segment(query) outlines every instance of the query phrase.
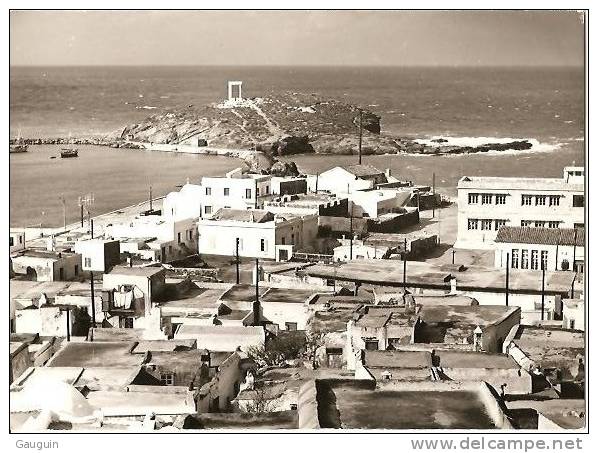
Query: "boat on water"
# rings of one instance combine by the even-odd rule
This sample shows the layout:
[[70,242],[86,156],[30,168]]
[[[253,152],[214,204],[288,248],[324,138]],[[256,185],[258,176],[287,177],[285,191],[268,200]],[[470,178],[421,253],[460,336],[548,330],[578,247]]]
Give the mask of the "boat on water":
[[78,157],[78,149],[76,148],[62,148],[61,151],[60,156],[61,154],[61,158],[67,158]]
[[12,153],[23,153],[28,151],[28,146],[24,141],[19,130],[19,133],[17,137],[14,142],[10,144],[9,152]]
[[28,151],[28,145],[24,144],[16,143],[15,144],[11,144],[10,147],[9,152],[12,153],[23,153]]

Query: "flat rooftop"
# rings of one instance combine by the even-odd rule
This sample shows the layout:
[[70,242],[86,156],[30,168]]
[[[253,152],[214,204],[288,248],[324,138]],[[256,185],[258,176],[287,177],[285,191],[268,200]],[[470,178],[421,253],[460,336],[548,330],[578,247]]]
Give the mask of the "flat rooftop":
[[575,191],[584,192],[584,184],[567,183],[562,177],[558,178],[535,178],[513,177],[499,177],[477,176],[463,176],[458,182],[457,189],[464,189],[520,190]]
[[316,291],[312,290],[295,289],[287,288],[269,288],[260,299],[261,302],[270,302],[301,303],[305,303],[308,299],[316,294]]
[[196,340],[190,339],[173,339],[171,340],[147,340],[139,341],[132,351],[132,353],[139,354],[143,354],[149,351],[158,351],[169,352],[177,350],[196,349],[197,345]]
[[[406,286],[412,286],[450,290],[450,278],[457,278],[457,289],[474,289],[482,291],[504,292],[505,284],[505,273],[503,269],[475,266],[461,267],[461,271],[458,266],[440,266],[418,261],[407,261]],[[303,272],[310,276],[322,278],[349,281],[357,281],[377,285],[401,287],[403,283],[403,262],[391,260],[355,260],[333,265],[318,264],[304,267]],[[542,286],[542,271],[518,270],[510,270],[509,287],[511,292],[541,292]],[[569,293],[575,278],[575,273],[566,271],[547,271],[546,275],[545,290],[547,294],[560,294]]]
[[320,425],[325,428],[374,429],[496,429],[477,393],[473,391],[455,390],[422,391],[377,389],[372,381],[349,381],[321,380],[316,382]]
[[568,368],[577,364],[580,358],[585,358],[585,339],[584,332],[566,330],[554,328],[543,327],[521,326],[513,341],[527,356],[542,368],[555,368],[559,369]]
[[505,402],[509,410],[524,409],[533,409],[564,429],[581,429],[585,428],[586,422],[586,404],[584,399],[562,399],[558,399],[542,400],[541,401],[533,400],[519,400]]
[[162,272],[165,270],[160,266],[131,267],[127,266],[115,266],[109,274],[114,275],[141,276],[149,278]]
[[139,354],[130,354],[136,343],[128,342],[105,342],[93,341],[95,342],[68,343],[64,343],[62,347],[50,360],[47,366],[54,367],[81,367],[85,368],[94,367],[128,367],[139,366],[144,362],[144,357]]
[[283,411],[260,413],[206,413],[193,415],[189,421],[189,429],[230,429],[239,430],[254,429],[265,430],[288,429],[294,429],[298,428],[298,411]]
[[422,306],[419,314],[422,320],[427,324],[446,323],[455,323],[474,326],[484,326],[498,322],[510,314],[518,310],[520,307],[513,306],[491,305],[477,305],[473,306],[461,305],[436,305],[432,306]]
[[[255,285],[245,285],[241,284],[239,285],[235,285],[222,294],[220,298],[223,301],[251,302],[255,300]],[[261,297],[269,288],[263,286],[259,286],[258,290],[261,300]]]
[[371,350],[363,350],[364,366],[369,367],[400,368],[432,368],[432,356],[430,352],[426,351],[405,351],[389,350],[385,351]]
[[438,350],[434,353],[439,357],[439,366],[443,368],[474,368],[497,369],[520,369],[519,365],[515,362],[513,358],[508,355],[477,352],[469,351],[445,350]]
[[188,404],[186,400],[186,392],[162,392],[160,386],[150,386],[153,387],[152,391],[95,391],[91,392],[87,395],[87,399],[90,404],[97,408],[101,408],[104,416],[144,416],[149,413],[162,414],[191,414],[196,412],[195,408]]

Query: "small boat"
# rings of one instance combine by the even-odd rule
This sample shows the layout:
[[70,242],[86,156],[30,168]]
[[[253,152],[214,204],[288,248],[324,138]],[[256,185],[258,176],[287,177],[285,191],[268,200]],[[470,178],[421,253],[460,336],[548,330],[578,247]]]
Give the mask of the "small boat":
[[24,153],[28,151],[28,145],[24,144],[18,144],[17,143],[10,145],[9,153]]
[[21,136],[20,132],[20,130],[16,139],[10,146],[9,152],[12,153],[23,153],[28,151],[28,145],[26,144]]
[[67,158],[78,157],[78,149],[76,148],[62,148],[61,151],[60,156],[61,154],[61,158]]

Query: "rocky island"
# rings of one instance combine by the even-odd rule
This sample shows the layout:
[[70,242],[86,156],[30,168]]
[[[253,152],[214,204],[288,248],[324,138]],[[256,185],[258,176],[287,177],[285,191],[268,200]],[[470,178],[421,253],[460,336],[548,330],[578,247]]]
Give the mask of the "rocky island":
[[[532,144],[525,140],[496,143],[488,143],[477,146],[450,146],[444,138],[421,142],[412,138],[395,136],[382,132],[381,117],[375,113],[351,104],[313,94],[289,93],[256,98],[234,98],[200,107],[192,105],[172,109],[151,115],[139,123],[128,125],[102,138],[88,138],[70,139],[70,143],[106,145],[116,147],[136,148],[158,145],[206,147],[213,148],[230,150],[232,155],[238,155],[245,150],[261,151],[268,159],[286,155],[310,153],[350,155],[359,153],[359,136],[360,122],[362,127],[362,155],[403,153],[435,155],[530,149]],[[25,139],[27,144],[67,143],[67,139]]]

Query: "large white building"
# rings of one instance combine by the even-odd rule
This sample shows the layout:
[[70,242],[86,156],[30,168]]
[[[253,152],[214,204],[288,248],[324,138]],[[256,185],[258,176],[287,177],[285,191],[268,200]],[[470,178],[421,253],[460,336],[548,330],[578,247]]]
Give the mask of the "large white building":
[[495,261],[495,266],[503,268],[509,263],[509,268],[539,270],[543,269],[552,271],[565,270],[584,271],[584,261],[585,229],[560,229],[517,227],[501,227],[496,238]]
[[235,256],[236,250],[236,239],[239,238],[239,256],[249,257],[286,260],[290,258],[293,250],[309,251],[313,249],[314,243],[318,230],[318,219],[316,215],[297,216],[287,215],[276,215],[266,210],[248,210],[222,209],[209,219],[199,219],[198,224],[198,253],[203,254]]
[[477,177],[465,176],[458,181],[458,234],[455,247],[473,249],[489,249],[494,247],[496,235],[501,226],[521,227],[564,228],[580,228],[584,226],[584,167],[565,167],[562,178]]
[[[163,215],[167,218],[177,220],[189,218],[209,218],[222,208],[235,209],[257,209],[262,207],[262,198],[271,194],[273,187],[271,176],[254,173],[244,173],[242,168],[237,168],[227,173],[225,177],[202,177],[201,185],[186,183],[179,192],[172,192],[167,195],[163,203]],[[280,187],[280,180],[276,186]]]

